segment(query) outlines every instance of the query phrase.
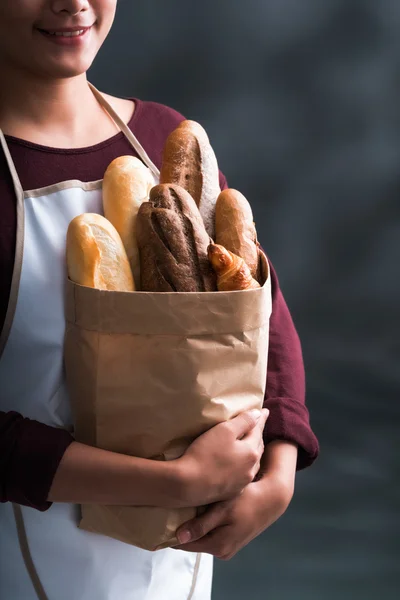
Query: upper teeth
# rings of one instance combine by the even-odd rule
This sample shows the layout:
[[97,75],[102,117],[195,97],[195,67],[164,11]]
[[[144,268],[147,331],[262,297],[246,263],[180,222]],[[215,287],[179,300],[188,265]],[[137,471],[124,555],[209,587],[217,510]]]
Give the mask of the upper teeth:
[[51,35],[66,37],[72,37],[77,36],[83,34],[85,30],[77,30],[79,31],[67,32],[47,32]]

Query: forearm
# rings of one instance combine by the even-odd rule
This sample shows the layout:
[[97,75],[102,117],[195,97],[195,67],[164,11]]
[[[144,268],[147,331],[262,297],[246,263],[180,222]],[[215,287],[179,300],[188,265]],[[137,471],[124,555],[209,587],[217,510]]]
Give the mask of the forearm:
[[165,462],[132,457],[99,449],[73,442],[66,451],[60,463],[51,486],[48,498],[49,502],[61,502],[85,504],[138,505],[173,507],[179,507],[183,502],[183,486],[180,474],[178,461]]
[[277,441],[270,442],[265,448],[261,463],[260,476],[260,481],[268,474],[276,474],[289,484],[294,484],[296,473],[296,469],[298,454],[298,448],[296,444],[280,440],[275,440]]

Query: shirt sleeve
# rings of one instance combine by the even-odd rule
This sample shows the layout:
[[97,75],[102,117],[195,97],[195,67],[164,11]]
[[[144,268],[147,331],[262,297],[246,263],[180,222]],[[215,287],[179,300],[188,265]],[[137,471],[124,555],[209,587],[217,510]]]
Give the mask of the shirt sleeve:
[[[264,436],[265,445],[274,440],[281,440],[295,443],[298,448],[297,470],[301,470],[311,465],[317,457],[319,452],[319,443],[311,428],[309,414],[305,400],[305,376],[302,352],[300,340],[280,287],[278,277],[273,266],[269,261],[271,278],[272,298],[272,312],[270,322],[270,331],[267,380],[264,406],[269,409],[270,413],[266,426]],[[220,171],[220,185],[222,190],[227,188],[228,184],[224,175]]]
[[0,502],[12,502],[44,511],[48,509],[52,504],[46,500],[56,471],[64,453],[74,439],[67,431],[45,425],[37,421],[28,419],[15,412],[0,412]]
[[272,312],[270,322],[270,332],[267,381],[264,406],[271,411],[265,428],[265,444],[278,439],[295,443],[299,448],[297,467],[300,470],[311,465],[317,457],[319,452],[319,445],[316,437],[311,428],[308,410],[306,406],[305,391],[305,375],[301,344],[290,313],[282,293],[274,267],[270,264],[272,295]]

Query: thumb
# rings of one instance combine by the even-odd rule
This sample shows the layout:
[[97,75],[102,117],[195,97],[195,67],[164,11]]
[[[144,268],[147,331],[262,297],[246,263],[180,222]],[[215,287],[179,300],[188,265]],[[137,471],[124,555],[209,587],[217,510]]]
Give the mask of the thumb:
[[224,514],[222,503],[218,503],[208,508],[206,512],[199,516],[185,523],[177,530],[176,535],[180,544],[186,544],[200,539],[205,536],[217,527],[223,524]]
[[250,432],[255,426],[258,422],[262,415],[261,411],[256,409],[252,409],[241,413],[229,421],[228,424],[231,429],[234,433],[237,439],[240,439]]

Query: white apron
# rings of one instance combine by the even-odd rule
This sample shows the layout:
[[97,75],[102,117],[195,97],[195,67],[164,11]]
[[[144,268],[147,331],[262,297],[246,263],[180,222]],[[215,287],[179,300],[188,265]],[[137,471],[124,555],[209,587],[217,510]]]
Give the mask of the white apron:
[[[11,294],[6,320],[0,340],[0,411],[20,411],[24,416],[52,426],[72,429],[72,421],[63,368],[63,349],[65,324],[64,309],[64,289],[66,273],[65,245],[68,225],[75,216],[85,212],[102,213],[102,181],[88,183],[68,181],[37,190],[23,191],[4,136],[0,129],[0,140],[14,183],[17,200],[17,246]],[[7,503],[0,505],[0,600],[136,600],[209,600],[211,595],[212,557],[168,549],[152,553],[78,528],[79,507],[71,504],[54,504],[45,513]],[[94,87],[90,86],[96,98],[123,132],[139,156],[152,172],[156,184],[159,179],[159,172],[133,134]]]

